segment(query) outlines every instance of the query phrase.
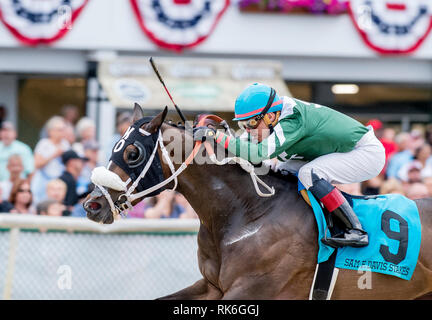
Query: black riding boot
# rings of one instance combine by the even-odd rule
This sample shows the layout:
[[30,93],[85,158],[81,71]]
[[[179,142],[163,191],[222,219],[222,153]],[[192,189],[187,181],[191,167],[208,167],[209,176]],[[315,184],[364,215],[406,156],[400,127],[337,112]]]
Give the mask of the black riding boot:
[[367,232],[363,230],[361,223],[348,202],[338,189],[333,186],[325,180],[312,173],[312,178],[313,186],[308,189],[315,197],[319,199],[329,212],[339,218],[346,227],[343,237],[329,237],[331,238],[324,237],[321,241],[325,244],[335,248],[344,246],[363,247],[368,245],[368,236]]

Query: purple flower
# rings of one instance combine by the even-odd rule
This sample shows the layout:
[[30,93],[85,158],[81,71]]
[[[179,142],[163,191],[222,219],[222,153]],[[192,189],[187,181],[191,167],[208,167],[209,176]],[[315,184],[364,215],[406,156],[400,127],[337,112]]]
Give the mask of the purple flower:
[[241,0],[239,4],[241,8],[246,8],[250,6],[257,6],[265,10],[272,11],[278,11],[289,12],[299,8],[301,9],[305,9],[313,13],[323,13],[336,14],[346,12],[347,8],[348,0]]

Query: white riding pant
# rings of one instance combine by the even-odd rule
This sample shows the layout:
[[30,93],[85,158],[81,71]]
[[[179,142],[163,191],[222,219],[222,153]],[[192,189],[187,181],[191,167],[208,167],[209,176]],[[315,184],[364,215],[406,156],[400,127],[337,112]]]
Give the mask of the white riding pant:
[[357,143],[352,151],[344,153],[333,153],[321,156],[309,162],[298,160],[289,160],[285,162],[277,161],[276,170],[286,170],[290,172],[298,172],[298,177],[301,183],[308,189],[312,186],[312,170],[319,177],[331,183],[342,184],[347,184],[365,181],[377,176],[382,170],[385,164],[385,151],[383,146],[374,134],[373,130],[369,130]]

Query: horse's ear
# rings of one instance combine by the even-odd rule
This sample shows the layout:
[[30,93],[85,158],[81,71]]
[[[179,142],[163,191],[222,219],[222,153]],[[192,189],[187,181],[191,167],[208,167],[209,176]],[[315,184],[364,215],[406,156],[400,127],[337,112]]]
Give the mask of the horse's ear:
[[151,122],[147,124],[146,129],[149,132],[153,133],[157,131],[160,128],[164,121],[168,112],[168,107],[166,106],[163,111],[158,114],[155,118],[153,118]]
[[133,113],[133,123],[134,123],[139,120],[143,118],[144,117],[144,113],[141,106],[137,103],[135,103]]

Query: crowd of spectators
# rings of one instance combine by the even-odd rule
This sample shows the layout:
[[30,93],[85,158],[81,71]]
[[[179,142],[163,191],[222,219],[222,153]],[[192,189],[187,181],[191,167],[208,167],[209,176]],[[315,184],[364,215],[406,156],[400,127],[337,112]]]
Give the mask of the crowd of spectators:
[[432,196],[432,125],[427,126],[424,131],[417,129],[413,129],[409,132],[401,132],[397,133],[393,128],[384,126],[382,122],[377,119],[373,119],[366,124],[373,127],[376,135],[382,143],[386,152],[386,163],[384,168],[378,176],[361,184],[343,185],[337,186],[342,190],[355,195],[364,195],[387,194],[396,193],[404,195],[412,200]]
[[[96,127],[94,122],[86,117],[79,118],[78,109],[73,106],[65,106],[60,114],[50,118],[40,132],[40,139],[33,150],[27,145],[17,139],[17,132],[13,123],[4,120],[0,125],[0,213],[36,214],[40,215],[86,217],[82,204],[84,199],[93,187],[90,178],[92,170],[100,163],[100,156],[106,159],[110,156],[112,148],[128,128],[131,121],[131,114],[127,112],[122,113],[117,117],[116,132],[105,148],[101,148],[96,139]],[[415,129],[409,132],[396,132],[392,127],[385,127],[381,121],[374,119],[366,123],[374,128],[375,133],[382,143],[386,151],[386,164],[379,176],[362,183],[347,185],[337,185],[342,190],[353,195],[368,195],[398,193],[412,199],[432,196],[432,125],[425,132]],[[128,218],[197,218],[195,211],[181,194],[174,191],[165,191],[155,197],[146,199],[135,206],[129,213]]]
[[[17,131],[13,123],[6,121],[0,122],[0,213],[30,214],[41,215],[83,217],[87,216],[81,203],[93,188],[90,178],[92,170],[101,163],[100,159],[109,159],[112,148],[128,128],[130,124],[132,115],[128,112],[121,113],[117,119],[117,131],[105,148],[101,148],[96,138],[96,125],[92,120],[86,117],[79,118],[79,113],[77,107],[69,105],[62,108],[61,114],[51,117],[45,124],[40,133],[40,138],[33,150],[27,145],[17,139]],[[197,218],[196,213],[182,195],[174,191],[166,190],[156,197],[146,199],[135,206],[128,216],[130,218]]]

